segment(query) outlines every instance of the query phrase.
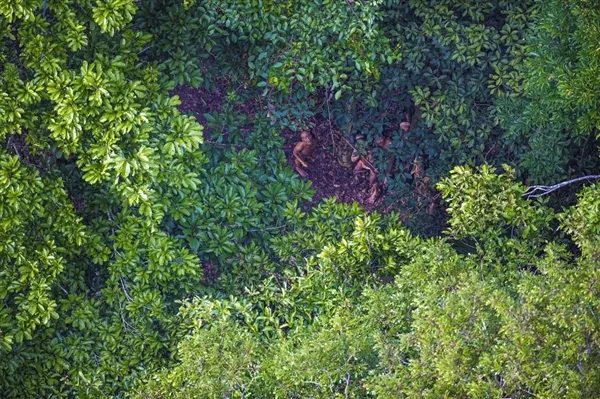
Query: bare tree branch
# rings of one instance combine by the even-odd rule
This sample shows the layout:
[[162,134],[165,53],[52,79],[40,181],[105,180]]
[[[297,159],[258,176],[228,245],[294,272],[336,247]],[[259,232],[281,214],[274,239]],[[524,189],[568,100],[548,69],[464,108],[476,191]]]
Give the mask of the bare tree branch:
[[589,176],[584,176],[548,186],[544,185],[540,185],[530,186],[524,194],[528,199],[541,197],[549,194],[561,188],[571,184],[583,181],[588,181],[600,179],[600,175],[587,175]]
[[120,280],[122,288],[127,300],[132,303],[133,299],[130,295],[127,288],[123,277],[122,276]]

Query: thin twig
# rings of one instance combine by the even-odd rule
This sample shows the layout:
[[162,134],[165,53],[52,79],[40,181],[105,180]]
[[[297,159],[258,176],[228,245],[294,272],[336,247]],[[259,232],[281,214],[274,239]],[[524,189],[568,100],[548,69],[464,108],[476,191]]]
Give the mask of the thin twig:
[[206,140],[206,139],[202,142],[205,144],[209,144],[213,146],[228,147],[244,148],[243,147],[243,146],[237,144],[229,143],[219,143],[214,141]]
[[138,56],[139,55],[145,52],[153,46],[150,45],[146,47],[145,48],[138,52]]
[[573,179],[549,186],[543,185],[530,186],[527,190],[523,195],[527,197],[527,199],[542,197],[570,184],[579,182],[600,179],[600,175],[589,175]]
[[327,107],[328,119],[328,125],[332,141],[334,153],[336,149],[335,144],[334,136],[332,126],[331,115],[330,111],[329,102],[331,99],[331,94],[334,91],[330,91],[332,92],[328,94],[329,90],[325,90],[325,99]]
[[379,172],[378,171],[374,166],[367,158],[368,157],[363,156],[359,150],[352,144],[342,135],[340,133],[340,138],[345,141],[347,145],[349,145],[353,150],[359,154],[360,158],[363,162],[367,164],[368,167],[372,168],[375,173]]
[[120,310],[119,314],[123,323],[123,327],[126,332],[129,329],[133,331],[137,332],[137,329],[126,320],[125,317],[122,312],[123,310],[123,308],[121,303],[119,300],[119,306]]
[[248,229],[248,232],[256,232],[272,230],[276,230],[284,228],[289,224],[287,223],[284,224],[279,226],[269,227],[265,227],[258,229],[259,228]]
[[307,381],[303,381],[303,383],[308,384],[312,384],[319,388],[319,389],[323,389],[322,388],[321,384],[318,383],[314,381],[306,380]]
[[345,384],[344,393],[344,397],[347,398],[349,397],[348,394],[349,385],[350,381],[350,375],[351,374],[347,373],[345,379]]
[[130,295],[125,284],[123,277],[122,276],[120,280],[121,284],[121,285],[127,300],[132,303],[133,299]]

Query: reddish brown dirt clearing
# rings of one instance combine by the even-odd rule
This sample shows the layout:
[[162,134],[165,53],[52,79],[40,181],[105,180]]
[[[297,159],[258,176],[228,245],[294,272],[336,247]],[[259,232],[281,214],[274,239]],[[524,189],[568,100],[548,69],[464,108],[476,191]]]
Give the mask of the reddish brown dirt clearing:
[[178,95],[181,101],[179,108],[180,111],[193,113],[200,124],[206,126],[206,119],[204,118],[204,114],[216,111],[220,111],[222,106],[225,90],[221,87],[217,87],[214,92],[208,90],[204,88],[200,88],[196,89],[188,86],[179,86],[170,92],[171,96]]
[[[315,156],[315,160],[311,162],[307,171],[308,175],[307,179],[312,182],[312,188],[316,191],[311,205],[317,205],[322,199],[333,197],[339,202],[350,203],[356,202],[360,204],[367,210],[374,210],[380,206],[385,196],[385,193],[373,204],[366,203],[370,193],[368,173],[354,174],[351,168],[343,167],[336,158],[334,148],[340,145],[334,137],[334,133],[329,127],[329,121],[316,122],[316,127],[312,131],[319,141]],[[224,85],[218,85],[214,92],[203,88],[195,89],[188,86],[180,86],[172,91],[170,95],[178,95],[182,103],[179,108],[183,112],[189,112],[195,115],[200,124],[207,125],[203,114],[221,110],[226,92]],[[299,133],[284,129],[281,134],[285,141],[283,149],[287,157],[289,166],[293,168],[292,159],[292,149],[299,140]],[[254,112],[255,105],[239,108],[240,112]],[[247,115],[251,121],[252,115]]]
[[[351,203],[356,202],[362,205],[366,210],[374,210],[383,202],[384,194],[373,204],[369,204],[367,200],[370,194],[370,186],[368,180],[368,173],[364,172],[355,176],[352,169],[341,165],[336,158],[334,148],[342,144],[335,139],[336,133],[329,129],[329,121],[322,121],[311,130],[318,140],[318,145],[314,155],[316,159],[309,164],[307,179],[312,182],[312,187],[316,192],[313,198],[312,206],[326,198],[335,197],[338,202]],[[280,135],[286,140],[283,148],[288,160],[288,164],[293,168],[292,150],[294,146],[300,139],[300,133],[288,130],[283,130]]]

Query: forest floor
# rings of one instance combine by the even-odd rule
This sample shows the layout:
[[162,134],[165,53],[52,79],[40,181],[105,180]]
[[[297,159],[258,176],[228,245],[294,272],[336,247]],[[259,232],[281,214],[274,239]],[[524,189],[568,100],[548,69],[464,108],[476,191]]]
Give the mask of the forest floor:
[[[312,182],[312,187],[315,191],[311,205],[315,206],[325,198],[335,197],[338,202],[349,203],[357,202],[367,211],[378,209],[384,202],[385,194],[381,195],[379,199],[373,204],[369,204],[367,200],[370,194],[370,188],[368,180],[368,173],[354,174],[352,169],[344,166],[339,163],[335,154],[335,147],[340,144],[337,133],[332,130],[328,121],[312,121],[315,126],[312,131],[318,140],[318,145],[315,154],[315,160],[311,162],[307,171],[308,175],[307,179]],[[194,114],[199,122],[206,127],[206,120],[204,114],[221,110],[226,92],[224,87],[218,86],[212,91],[202,88],[197,89],[187,86],[179,86],[171,92],[171,95],[178,95],[182,103],[179,108],[183,112],[188,112]],[[292,157],[292,150],[295,144],[300,140],[299,133],[285,128],[280,133],[285,142],[283,147],[289,166],[293,168]],[[239,106],[238,112],[246,114],[251,121],[251,115],[257,111],[256,107],[251,104]]]
[[[357,202],[369,211],[376,209],[383,203],[386,194],[382,195],[373,205],[366,201],[370,195],[370,188],[367,171],[354,175],[352,168],[341,165],[335,154],[335,147],[343,144],[335,137],[339,135],[331,129],[328,121],[317,122],[311,131],[318,141],[318,145],[314,155],[316,159],[310,163],[307,170],[308,175],[307,179],[312,182],[312,188],[316,191],[311,205],[315,205],[325,198],[335,197],[338,202],[349,203]],[[286,129],[280,132],[285,141],[283,148],[289,164],[293,169],[292,149],[300,139],[300,133]]]
[[181,99],[181,104],[178,109],[182,112],[194,114],[199,123],[206,127],[207,121],[204,114],[221,110],[225,93],[224,87],[217,87],[213,92],[204,88],[194,88],[184,85],[180,85],[170,92],[172,96],[177,95]]

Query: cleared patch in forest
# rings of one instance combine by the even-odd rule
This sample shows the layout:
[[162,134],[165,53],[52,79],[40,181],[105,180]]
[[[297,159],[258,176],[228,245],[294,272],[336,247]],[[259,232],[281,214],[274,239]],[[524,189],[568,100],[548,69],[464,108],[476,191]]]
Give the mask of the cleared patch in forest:
[[[341,165],[335,155],[335,147],[340,145],[331,129],[328,121],[314,121],[315,127],[311,130],[318,140],[318,147],[315,153],[315,159],[307,170],[309,179],[315,192],[311,205],[315,205],[326,198],[335,197],[338,202],[349,203],[357,202],[369,211],[377,209],[384,203],[385,193],[373,204],[369,204],[367,200],[370,194],[370,188],[368,180],[368,173],[354,174],[352,169]],[[171,92],[171,95],[178,95],[182,103],[179,108],[183,112],[189,112],[195,115],[200,124],[206,125],[204,114],[221,110],[226,92],[224,87],[219,85],[212,91],[202,87],[197,89],[187,86],[179,86]],[[292,159],[292,149],[299,140],[299,133],[284,128],[280,133],[285,142],[283,147],[289,166],[293,168]],[[254,105],[239,107],[239,112],[245,113],[249,120],[253,120],[251,113],[256,112]]]

